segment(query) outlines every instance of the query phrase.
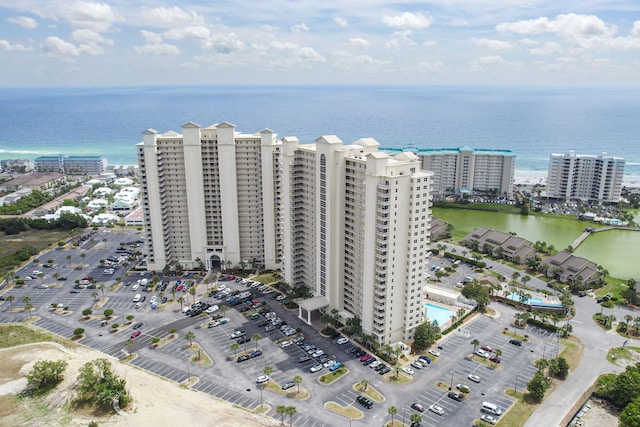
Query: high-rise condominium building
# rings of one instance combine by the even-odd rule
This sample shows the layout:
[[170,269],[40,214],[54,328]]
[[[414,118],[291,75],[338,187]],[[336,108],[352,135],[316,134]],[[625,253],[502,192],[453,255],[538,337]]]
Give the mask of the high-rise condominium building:
[[161,134],[151,128],[143,133],[143,141],[137,145],[146,236],[148,249],[147,266],[148,270],[162,270],[165,266],[178,264],[187,268],[196,268],[202,263],[208,268],[222,261],[228,266],[240,266],[250,269],[260,266],[270,269],[279,268],[282,259],[281,174],[280,144],[272,131],[266,130],[252,135],[236,133],[233,125],[225,123],[204,128],[192,123],[182,126],[182,135],[172,131]]
[[550,158],[547,187],[547,197],[566,200],[576,200],[600,202],[612,202],[616,203],[620,200],[623,180],[625,162],[624,158],[611,156],[604,153],[599,155],[577,154],[573,150],[565,154],[552,153]]
[[284,174],[284,276],[288,283],[303,284],[312,290],[316,297],[308,305],[302,304],[303,309],[326,307],[343,312],[345,317],[354,316],[360,318],[363,331],[383,344],[411,338],[414,328],[424,321],[421,290],[423,285],[422,269],[429,245],[429,226],[431,215],[431,173],[421,170],[419,158],[412,152],[404,152],[394,156],[378,151],[379,143],[372,139],[361,139],[347,146],[335,136],[324,136],[309,144],[300,144],[296,138],[283,138],[282,147]]
[[437,198],[452,195],[482,195],[512,198],[515,167],[515,154],[509,150],[475,149],[465,146],[457,148],[419,149],[412,147],[401,149],[395,149],[383,148],[385,152],[412,151],[418,155],[421,160],[421,168],[435,173],[432,180],[433,196]]

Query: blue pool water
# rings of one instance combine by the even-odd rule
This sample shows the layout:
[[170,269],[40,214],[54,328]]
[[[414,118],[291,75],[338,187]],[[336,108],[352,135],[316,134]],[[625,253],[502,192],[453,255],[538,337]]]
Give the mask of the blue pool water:
[[427,303],[424,304],[426,316],[430,321],[436,320],[439,326],[444,325],[452,317],[456,314],[452,310],[431,304]]
[[[529,298],[523,302],[526,304],[533,305],[543,305],[544,303],[542,299],[538,298]],[[510,294],[509,294],[508,298],[514,301],[520,302],[520,296],[516,293],[512,293]]]

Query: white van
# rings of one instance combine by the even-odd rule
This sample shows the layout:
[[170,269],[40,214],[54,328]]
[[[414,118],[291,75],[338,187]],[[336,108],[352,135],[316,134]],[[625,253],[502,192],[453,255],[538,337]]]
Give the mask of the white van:
[[482,403],[482,407],[481,409],[482,411],[493,415],[497,415],[497,416],[501,415],[501,410],[494,404],[486,401]]
[[136,294],[133,299],[134,304],[135,303],[140,302],[142,297],[141,294]]

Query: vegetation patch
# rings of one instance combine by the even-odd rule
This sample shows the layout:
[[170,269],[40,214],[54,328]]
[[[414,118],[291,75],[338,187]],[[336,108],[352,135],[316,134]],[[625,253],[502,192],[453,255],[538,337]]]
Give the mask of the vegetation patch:
[[347,369],[343,367],[333,372],[330,372],[319,377],[319,379],[320,383],[325,384],[330,384],[345,375],[349,372],[348,369]]
[[619,366],[625,366],[636,363],[640,361],[640,347],[618,347],[610,349],[607,355],[607,359],[609,362]]
[[383,379],[385,379],[389,382],[397,384],[405,384],[413,380],[411,379],[414,379],[410,376],[401,371],[397,373],[392,371],[392,372],[388,373],[383,376]]
[[326,409],[344,416],[353,419],[360,419],[364,417],[363,412],[351,406],[344,407],[333,401],[329,401],[324,404],[325,409]]
[[361,382],[354,384],[353,388],[360,393],[365,395],[375,401],[379,403],[384,401],[385,399],[384,395],[383,395],[368,383],[365,383]]
[[64,343],[64,345],[69,345],[67,341],[57,339],[50,335],[42,332],[37,331],[22,325],[0,325],[0,348],[7,348],[25,344],[40,342],[51,342]]

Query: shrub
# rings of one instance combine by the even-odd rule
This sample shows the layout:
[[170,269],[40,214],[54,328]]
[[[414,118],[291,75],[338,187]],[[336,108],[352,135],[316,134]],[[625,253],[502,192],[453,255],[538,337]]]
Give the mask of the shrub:
[[83,328],[75,328],[73,332],[74,336],[78,336],[82,335],[85,331]]

